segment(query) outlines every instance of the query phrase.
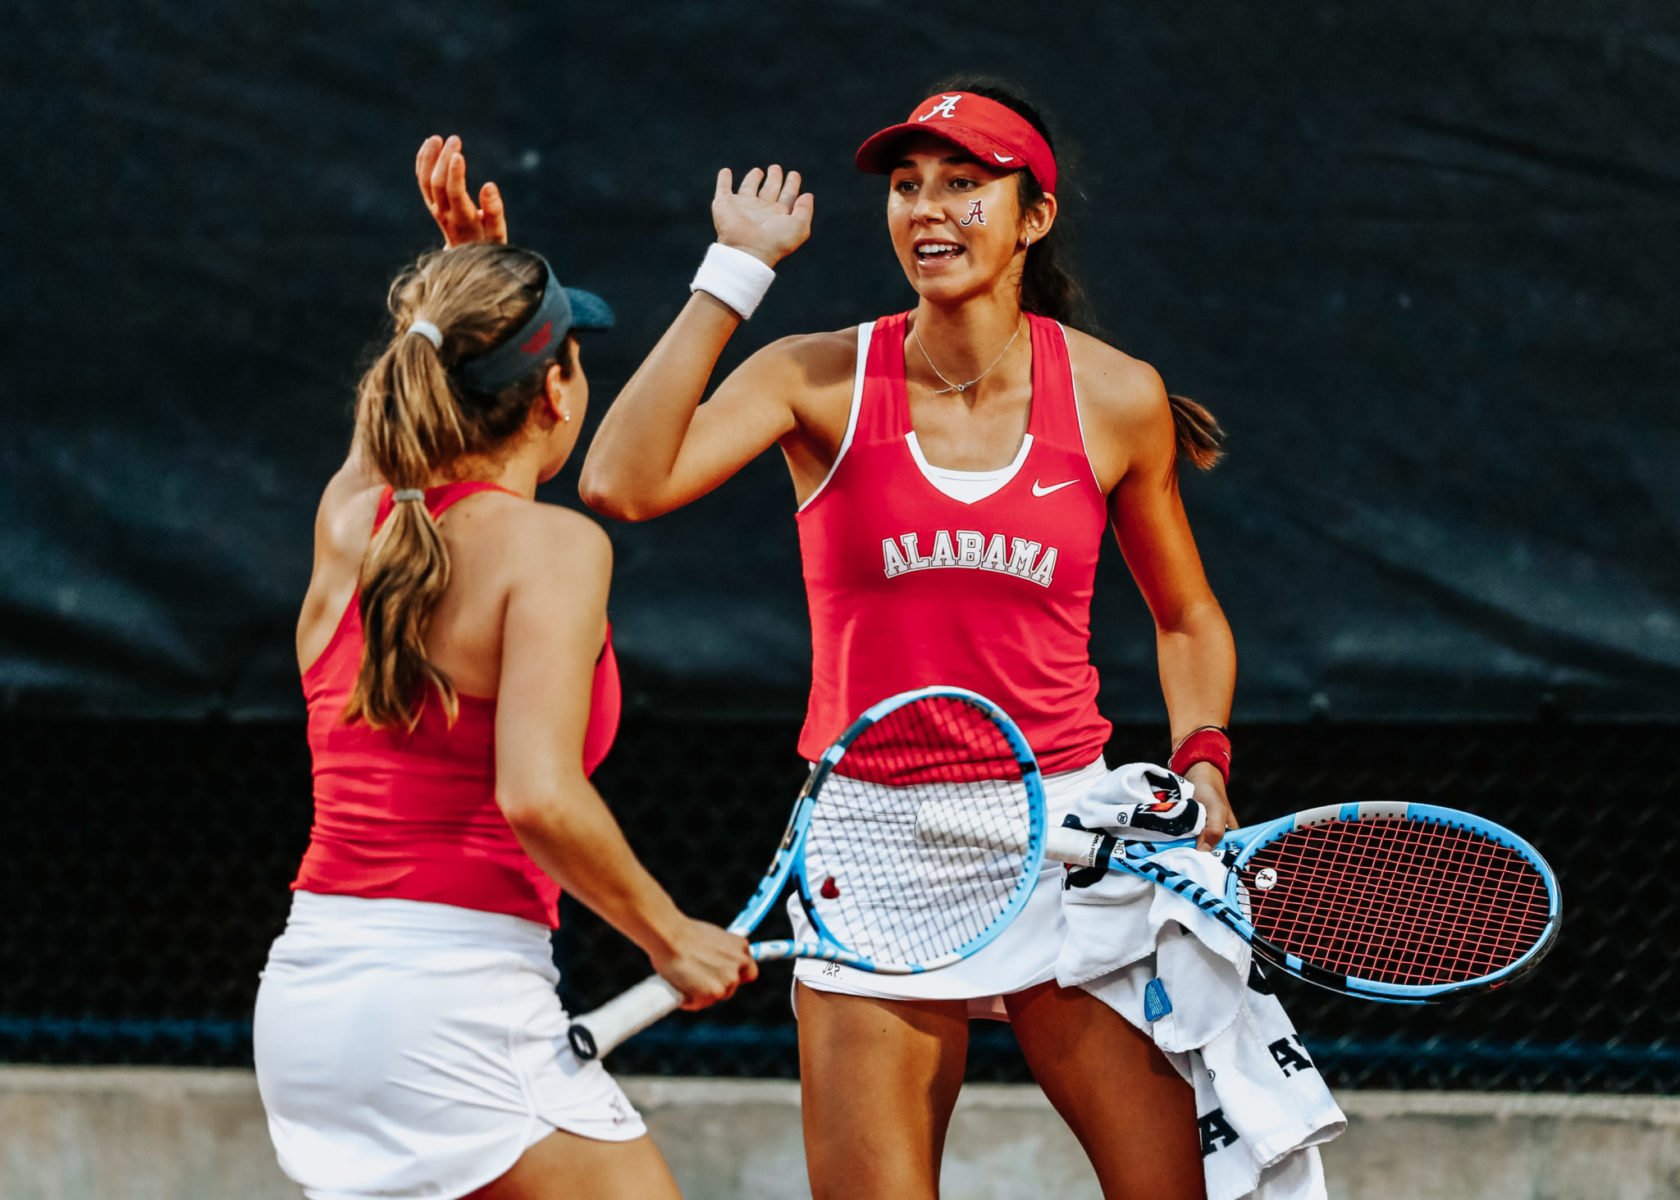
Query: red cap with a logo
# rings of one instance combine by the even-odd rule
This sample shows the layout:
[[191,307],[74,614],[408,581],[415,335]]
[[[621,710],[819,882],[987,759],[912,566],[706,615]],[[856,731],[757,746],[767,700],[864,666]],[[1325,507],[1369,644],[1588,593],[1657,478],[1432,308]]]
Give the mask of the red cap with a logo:
[[875,174],[889,174],[900,159],[893,153],[895,143],[908,134],[924,133],[948,140],[973,154],[980,161],[999,170],[1028,169],[1045,192],[1054,192],[1057,178],[1056,163],[1048,143],[1028,120],[1004,104],[973,93],[959,92],[938,94],[920,103],[905,122],[883,129],[865,141],[854,156],[858,169]]

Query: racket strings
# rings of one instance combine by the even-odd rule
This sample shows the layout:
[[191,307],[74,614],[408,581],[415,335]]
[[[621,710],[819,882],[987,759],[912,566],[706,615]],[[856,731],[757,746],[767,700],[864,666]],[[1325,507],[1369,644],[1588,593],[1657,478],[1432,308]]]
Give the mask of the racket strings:
[[[1241,870],[1249,917],[1264,940],[1327,970],[1375,982],[1426,985],[1465,981],[1495,973],[1524,956],[1542,936],[1550,916],[1550,899],[1544,878],[1520,852],[1472,831],[1404,818],[1325,822],[1297,829],[1257,851]],[[1276,876],[1260,886],[1257,873],[1269,868]]]
[[[1370,953],[1372,946],[1386,949],[1395,961],[1411,967],[1416,982],[1474,978],[1515,960],[1533,941],[1500,919],[1522,910],[1520,894],[1509,885],[1517,881],[1505,873],[1509,852],[1482,838],[1466,838],[1453,831],[1453,837],[1420,845],[1412,877],[1398,890],[1391,888],[1386,898],[1388,911],[1368,911],[1349,930],[1354,939],[1365,939],[1366,953],[1354,966],[1368,977],[1383,964]],[[1365,862],[1359,868],[1368,878],[1374,870],[1393,870],[1392,864]],[[1475,922],[1475,940],[1466,938],[1466,922]],[[1381,847],[1365,846],[1367,859],[1382,853]]]
[[954,697],[927,697],[893,710],[854,740],[818,792],[804,846],[803,876],[813,917],[834,941],[881,964],[929,964],[951,957],[985,933],[1004,913],[1021,882],[1025,857],[974,846],[931,843],[917,837],[916,814],[927,804],[957,807],[981,844],[1023,840],[1034,810],[1010,741],[983,710]]
[[[1370,859],[1383,852],[1379,846],[1362,844],[1353,858],[1345,881],[1369,881],[1385,870],[1390,877],[1387,893],[1378,897],[1383,903],[1356,910],[1344,928],[1348,941],[1363,952],[1348,965],[1365,975],[1377,968],[1374,951],[1384,949],[1403,963],[1432,967],[1449,977],[1485,973],[1479,968],[1498,961],[1502,942],[1508,958],[1519,955],[1527,940],[1515,938],[1497,920],[1501,910],[1509,910],[1518,896],[1501,880],[1497,856],[1488,855],[1486,844],[1453,847],[1433,842],[1420,850],[1408,879],[1396,889],[1399,878],[1392,862],[1373,863]],[[1322,946],[1326,932],[1323,912],[1304,908],[1307,932]],[[1460,924],[1467,919],[1484,922],[1479,945],[1465,943]],[[1478,951],[1492,958],[1477,958]]]

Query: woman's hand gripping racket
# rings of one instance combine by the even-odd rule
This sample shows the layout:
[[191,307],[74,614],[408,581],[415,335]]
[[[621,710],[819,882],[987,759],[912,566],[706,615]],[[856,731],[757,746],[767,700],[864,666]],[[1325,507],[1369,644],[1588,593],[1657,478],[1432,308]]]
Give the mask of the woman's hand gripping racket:
[[[1225,834],[1218,849],[1229,868],[1224,896],[1218,896],[1156,858],[1169,848],[1191,847],[1194,842],[1133,842],[1072,827],[1048,830],[1045,857],[1081,867],[1106,864],[1177,892],[1249,941],[1261,958],[1311,983],[1372,1000],[1416,1005],[1506,984],[1530,972],[1552,947],[1561,925],[1561,892],[1551,868],[1531,845],[1506,829],[1468,813],[1422,804],[1368,803],[1321,807]],[[925,808],[918,833],[933,844],[980,844],[1002,849],[1014,843],[984,837],[959,809]]]
[[[995,703],[962,688],[931,687],[896,695],[868,709],[821,755],[795,803],[790,821],[764,878],[728,929],[744,935],[754,931],[791,881],[817,935],[816,941],[764,941],[750,947],[759,962],[800,957],[828,960],[883,974],[919,973],[955,963],[990,943],[1024,906],[1037,880],[1044,849],[1045,801],[1036,759],[1018,727]],[[655,975],[570,1024],[569,1039],[580,1058],[596,1059],[681,1006],[683,997],[670,983]],[[917,814],[928,805],[961,811],[967,825],[984,835],[972,845],[933,844],[917,836]]]

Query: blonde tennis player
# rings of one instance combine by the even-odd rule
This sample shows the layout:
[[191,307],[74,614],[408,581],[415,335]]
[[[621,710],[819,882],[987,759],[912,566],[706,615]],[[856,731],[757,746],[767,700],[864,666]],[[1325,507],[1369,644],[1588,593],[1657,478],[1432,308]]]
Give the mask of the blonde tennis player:
[[604,532],[583,514],[533,501],[537,484],[555,474],[574,447],[589,392],[574,332],[606,327],[612,314],[595,295],[561,287],[542,256],[488,242],[428,254],[396,280],[389,297],[396,332],[361,381],[351,456],[327,486],[317,515],[314,568],[296,631],[314,773],[315,818],[286,929],[274,944],[258,994],[254,1028],[257,1077],[280,1163],[311,1199],[676,1197],[676,1184],[633,1106],[598,1063],[580,1063],[568,1046],[549,939],[562,886],[637,943],[694,1008],[722,999],[756,973],[743,939],[683,915],[633,855],[588,777],[613,741],[620,689],[605,610],[612,558]]

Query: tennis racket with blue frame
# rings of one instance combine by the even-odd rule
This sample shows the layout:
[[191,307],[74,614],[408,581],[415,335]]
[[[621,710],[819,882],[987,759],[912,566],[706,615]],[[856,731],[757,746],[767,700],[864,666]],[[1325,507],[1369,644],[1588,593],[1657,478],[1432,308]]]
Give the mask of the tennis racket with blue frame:
[[[1045,799],[1036,758],[1018,727],[998,705],[969,690],[939,685],[901,693],[870,707],[819,757],[795,803],[790,821],[766,873],[728,929],[745,936],[754,931],[792,881],[816,939],[755,942],[750,950],[758,962],[795,958],[827,960],[882,974],[922,973],[958,962],[991,943],[1025,905],[1038,878],[1045,842]],[[596,1059],[681,1006],[683,996],[657,974],[570,1024],[569,1040],[580,1058]],[[929,806],[957,810],[980,836],[974,845],[937,844],[917,836],[917,814]]]
[[[1131,841],[1075,828],[1054,828],[1047,833],[1045,857],[1083,868],[1106,864],[1176,892],[1249,941],[1261,958],[1306,981],[1365,999],[1408,1005],[1438,1001],[1511,983],[1533,970],[1554,944],[1561,927],[1561,892],[1554,873],[1538,851],[1515,833],[1473,814],[1425,804],[1378,802],[1323,806],[1225,834],[1218,847],[1228,869],[1224,896],[1215,895],[1156,857],[1169,848],[1192,846],[1194,842]],[[1011,845],[980,830],[959,807],[924,809],[918,835],[935,844]]]

